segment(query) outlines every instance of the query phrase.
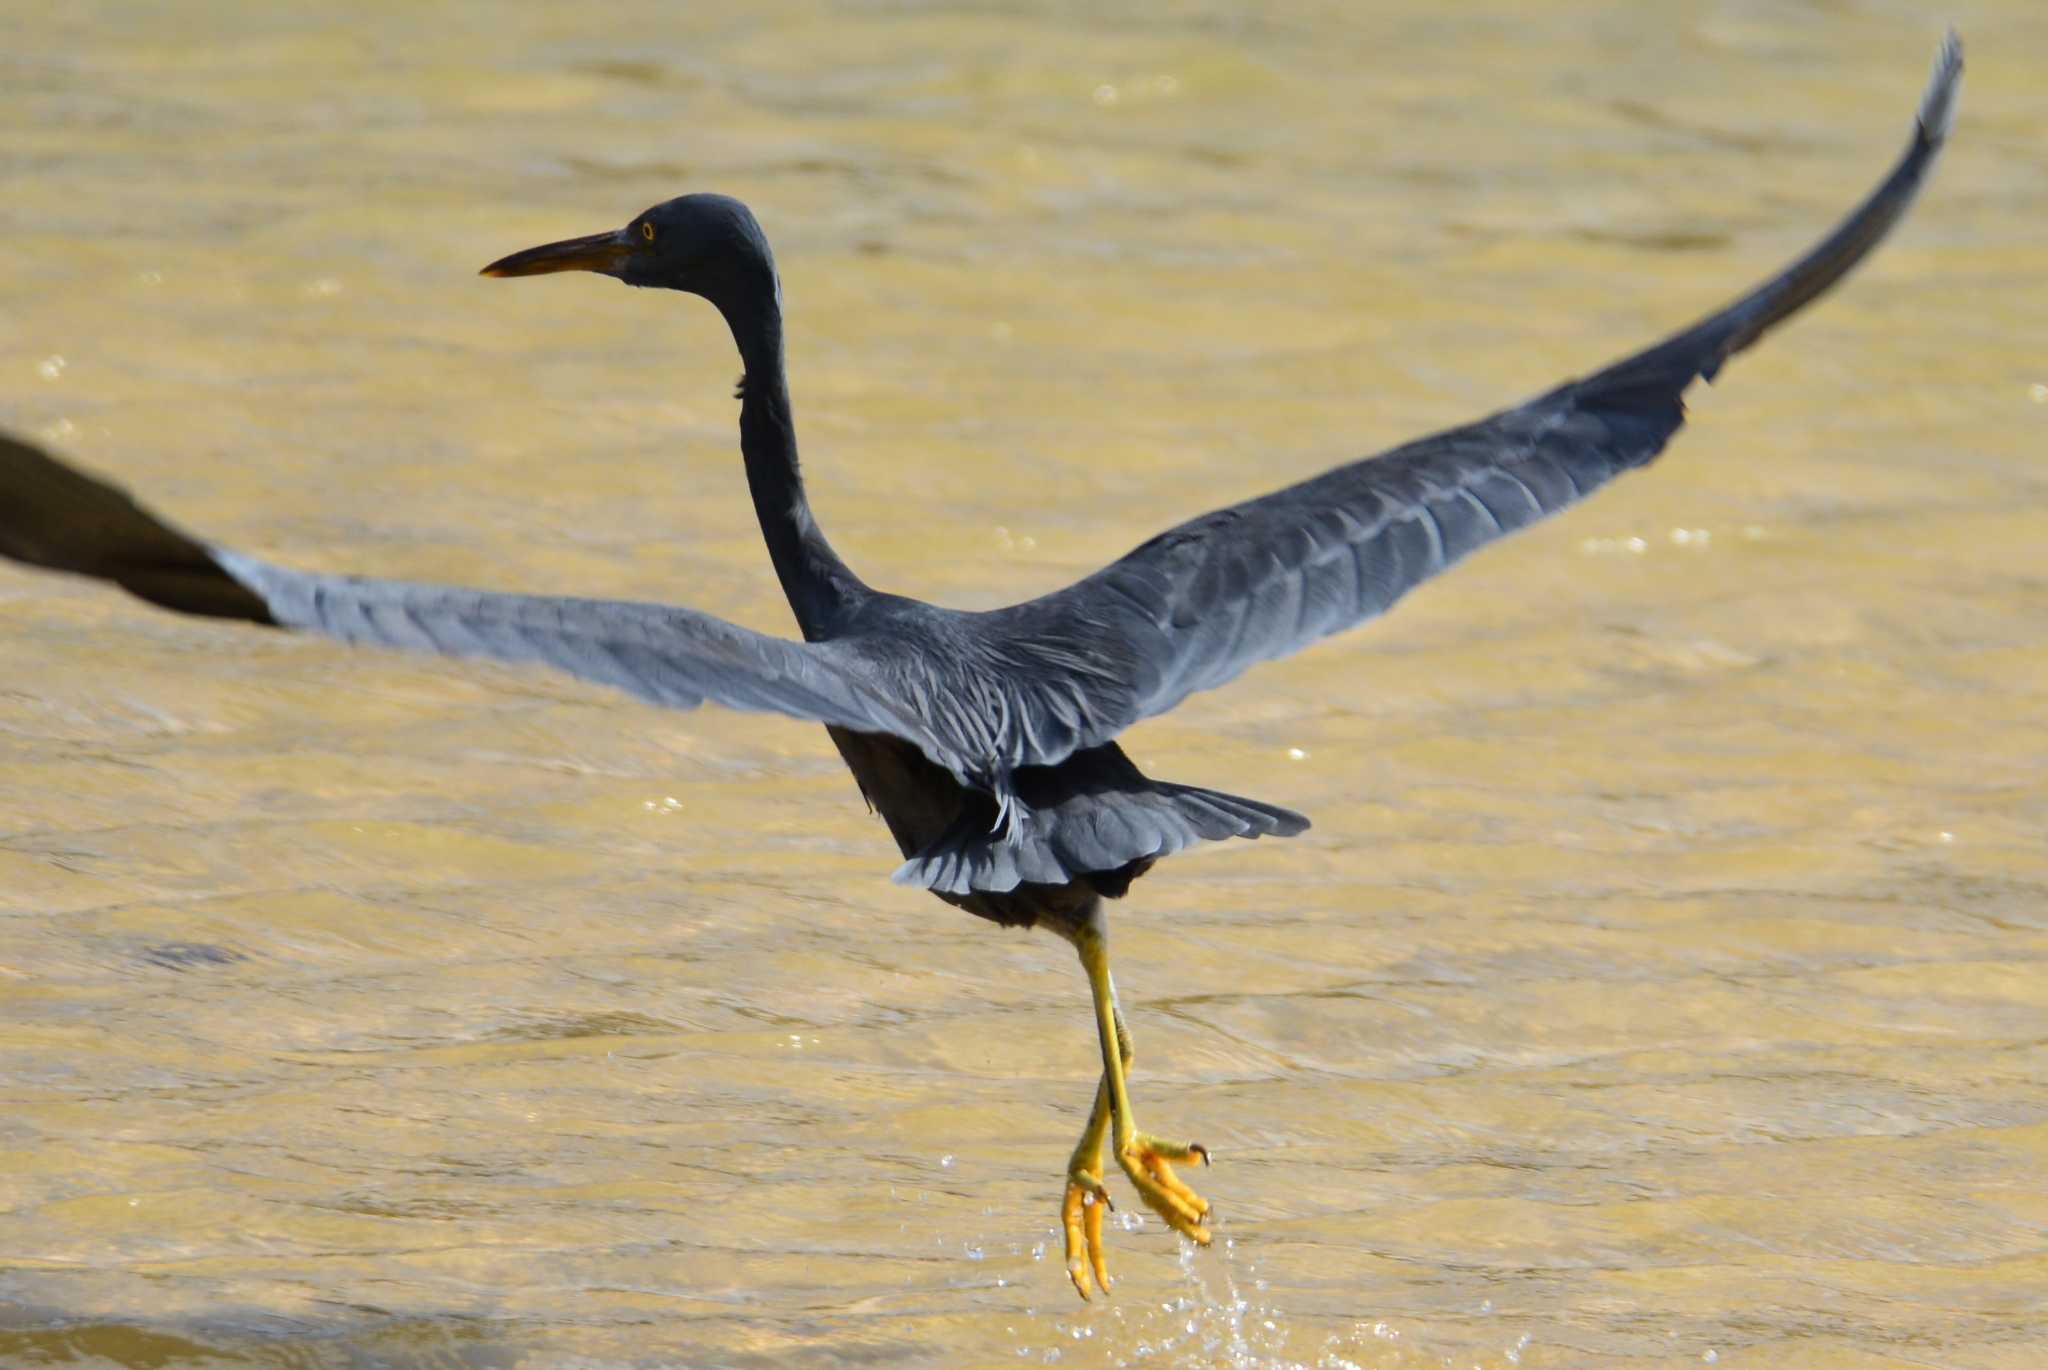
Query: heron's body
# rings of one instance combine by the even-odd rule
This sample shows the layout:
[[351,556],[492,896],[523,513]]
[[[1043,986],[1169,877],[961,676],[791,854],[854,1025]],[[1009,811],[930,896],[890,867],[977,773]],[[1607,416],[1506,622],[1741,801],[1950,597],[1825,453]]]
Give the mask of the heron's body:
[[[956,827],[967,833],[992,831],[997,821],[996,805],[987,794],[962,785],[911,746],[891,737],[839,728],[827,730],[868,803],[882,819],[906,860],[931,846]],[[1070,937],[1085,921],[1097,897],[1121,897],[1156,858],[1142,856],[1110,869],[1078,872],[1064,882],[1020,882],[1009,890],[934,891],[937,897],[968,912],[1006,926],[1043,927]],[[1123,790],[1146,783],[1120,747],[1112,743],[1077,754],[1044,772],[1046,782],[1087,798],[1081,801],[1115,807]]]
[[739,428],[747,480],[769,553],[804,640],[771,638],[688,608],[499,593],[298,572],[192,538],[107,485],[23,443],[0,436],[0,553],[27,564],[99,577],[168,608],[322,633],[349,642],[547,664],[673,708],[712,702],[822,722],[905,858],[895,878],[996,923],[1053,930],[1076,945],[1090,980],[1104,1076],[1069,1168],[1065,1207],[1069,1271],[1082,1295],[1107,1282],[1101,1243],[1104,1144],[1147,1203],[1181,1234],[1207,1242],[1206,1207],[1171,1168],[1206,1151],[1137,1132],[1124,1079],[1131,1052],[1108,974],[1103,899],[1121,897],[1156,861],[1197,841],[1299,833],[1307,820],[1271,804],[1143,776],[1114,739],[1129,726],[1267,661],[1366,620],[1476,548],[1567,506],[1660,453],[1684,420],[1683,392],[1838,281],[1899,222],[1947,136],[1962,61],[1954,37],[1945,44],[1905,154],[1875,191],[1829,237],[1764,285],[1657,345],[1510,409],[1176,526],[1076,584],[1034,600],[981,614],[950,610],[869,589],[826,542],[804,496],[783,354],[781,294],[765,237],[747,208],[725,197],[693,194],[650,209],[621,230],[519,252],[485,269],[505,277],[581,269],[703,296],[726,317],[745,367]]

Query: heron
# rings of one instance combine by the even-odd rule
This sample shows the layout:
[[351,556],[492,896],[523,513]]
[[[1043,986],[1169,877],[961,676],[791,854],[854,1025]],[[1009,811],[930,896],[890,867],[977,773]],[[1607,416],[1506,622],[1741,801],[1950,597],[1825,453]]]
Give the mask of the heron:
[[1648,348],[1498,412],[1179,524],[1068,587],[1008,607],[967,613],[869,587],[826,540],[804,491],[785,358],[782,294],[771,248],[754,214],[735,198],[696,192],[653,206],[618,229],[517,251],[481,269],[499,279],[578,271],[702,297],[724,317],[742,361],[738,442],[753,508],[801,640],[760,633],[688,607],[479,590],[296,570],[190,535],[107,482],[0,433],[0,554],[31,566],[97,578],[170,610],[322,634],[345,643],[544,665],[665,707],[766,711],[821,724],[904,857],[893,878],[1000,926],[1046,929],[1072,943],[1088,981],[1102,1069],[1082,1134],[1067,1163],[1060,1207],[1067,1271],[1082,1299],[1111,1287],[1104,1245],[1105,1152],[1150,1210],[1196,1245],[1211,1241],[1210,1207],[1180,1171],[1210,1161],[1206,1147],[1139,1130],[1131,1098],[1132,1043],[1111,975],[1106,907],[1163,858],[1199,842],[1298,835],[1309,820],[1281,806],[1143,774],[1116,739],[1134,724],[1387,610],[1403,594],[1485,545],[1567,507],[1658,456],[1685,420],[1684,392],[1834,285],[1895,228],[1928,175],[1951,129],[1963,53],[1953,31],[1943,41],[1905,150],[1871,193],[1810,250],[1749,293]]

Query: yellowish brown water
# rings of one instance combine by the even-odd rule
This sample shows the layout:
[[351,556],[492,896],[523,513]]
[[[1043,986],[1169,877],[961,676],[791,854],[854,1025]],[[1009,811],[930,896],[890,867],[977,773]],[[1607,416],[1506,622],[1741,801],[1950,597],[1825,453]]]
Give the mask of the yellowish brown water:
[[[1127,739],[1152,774],[1239,790],[1313,814],[1306,838],[1181,857],[1142,883],[1113,925],[1145,1123],[1210,1144],[1218,1244],[1185,1254],[1154,1220],[1115,1235],[1116,1299],[1084,1309],[1066,1288],[1052,1231],[1060,1172],[1096,1078],[1084,985],[1064,945],[991,929],[886,881],[896,857],[817,729],[753,717],[667,714],[539,674],[377,655],[162,615],[91,585],[0,570],[0,1363],[123,1366],[1141,1365],[2035,1367],[2048,1357],[2048,332],[2047,11],[2035,0],[1952,6],[1972,50],[1955,147],[1913,220],[1847,288],[1730,369],[1664,463],[1423,590],[1386,622],[1191,703]],[[731,348],[709,308],[588,278],[479,281],[484,261],[699,188],[747,198],[781,250],[799,415],[820,517],[870,581],[958,605],[996,604],[1058,585],[1179,518],[1516,399],[1681,324],[1782,264],[1860,196],[1898,150],[1938,32],[1917,7],[1745,3],[1197,6],[609,6],[108,4],[15,13],[0,64],[6,251],[0,255],[0,425],[39,436],[219,540],[314,567],[687,603],[786,630],[736,464]]]

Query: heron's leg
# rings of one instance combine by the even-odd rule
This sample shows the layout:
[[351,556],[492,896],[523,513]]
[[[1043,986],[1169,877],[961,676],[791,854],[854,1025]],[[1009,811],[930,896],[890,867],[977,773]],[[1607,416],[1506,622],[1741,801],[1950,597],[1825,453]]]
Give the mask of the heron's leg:
[[1172,1161],[1209,1160],[1205,1149],[1196,1144],[1169,1142],[1135,1130],[1125,1073],[1131,1058],[1129,1035],[1118,1008],[1108,964],[1106,937],[1099,905],[1072,935],[1090,984],[1103,1060],[1103,1074],[1089,1122],[1070,1164],[1067,1196],[1063,1209],[1069,1273],[1082,1297],[1088,1297],[1088,1267],[1106,1292],[1109,1287],[1101,1241],[1102,1214],[1109,1206],[1101,1186],[1100,1151],[1106,1137],[1119,1165],[1149,1207],[1173,1229],[1203,1245],[1211,1239],[1203,1223],[1209,1205],[1173,1173]]

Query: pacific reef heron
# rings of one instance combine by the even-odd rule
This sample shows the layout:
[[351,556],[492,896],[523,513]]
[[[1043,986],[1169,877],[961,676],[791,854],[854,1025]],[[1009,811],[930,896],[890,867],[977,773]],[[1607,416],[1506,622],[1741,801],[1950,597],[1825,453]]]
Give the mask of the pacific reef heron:
[[1102,1242],[1105,1146],[1144,1202],[1180,1235],[1208,1243],[1208,1205],[1175,1172],[1175,1163],[1209,1159],[1203,1147],[1138,1131],[1126,1080],[1132,1050],[1110,975],[1104,907],[1161,859],[1198,841],[1299,834],[1308,820],[1282,807],[1143,775],[1114,739],[1127,728],[1265,662],[1378,615],[1408,590],[1486,544],[1578,501],[1621,473],[1653,461],[1684,420],[1682,393],[1836,283],[1895,227],[1928,174],[1949,131],[1963,60],[1953,32],[1944,41],[1906,149],[1885,180],[1830,234],[1776,277],[1651,348],[1506,410],[1179,525],[1066,589],[991,612],[958,612],[869,588],[831,547],[812,515],[801,479],[784,359],[781,291],[769,246],[753,214],[734,198],[694,193],[653,207],[620,229],[516,252],[482,269],[495,278],[581,270],[704,297],[725,317],[744,363],[739,420],[741,455],[760,526],[803,641],[764,635],[686,607],[493,592],[296,571],[187,535],[111,486],[13,438],[0,438],[0,554],[34,566],[100,578],[172,610],[321,633],[348,643],[543,664],[674,709],[709,703],[821,722],[905,858],[894,879],[1000,925],[1049,929],[1074,944],[1089,981],[1103,1068],[1088,1121],[1068,1164],[1062,1210],[1067,1268],[1080,1295],[1109,1286]]

